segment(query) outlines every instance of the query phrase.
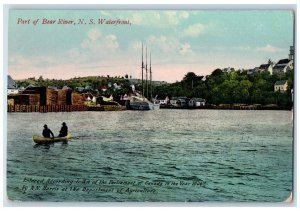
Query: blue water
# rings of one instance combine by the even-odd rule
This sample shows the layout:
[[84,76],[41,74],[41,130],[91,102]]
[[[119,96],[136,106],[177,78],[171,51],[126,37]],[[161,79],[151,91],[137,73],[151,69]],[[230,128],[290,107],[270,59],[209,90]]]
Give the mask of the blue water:
[[[155,111],[86,112],[60,113],[8,113],[7,120],[7,195],[10,200],[31,201],[104,201],[115,202],[124,201],[203,202],[207,201],[220,202],[280,202],[285,200],[292,190],[293,180],[292,158],[293,154],[293,126],[290,111],[244,111],[222,110],[159,110]],[[73,138],[68,144],[56,143],[52,145],[36,145],[32,140],[32,135],[41,133],[44,123],[48,124],[49,128],[57,135],[63,121],[66,122]]]

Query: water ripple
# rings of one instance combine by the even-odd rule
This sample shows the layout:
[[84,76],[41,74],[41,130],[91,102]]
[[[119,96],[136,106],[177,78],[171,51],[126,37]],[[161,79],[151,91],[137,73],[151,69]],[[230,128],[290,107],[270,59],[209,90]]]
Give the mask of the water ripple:
[[[7,173],[8,194],[13,200],[36,201],[164,201],[218,201],[222,202],[235,201],[283,201],[291,193],[293,180],[292,173],[292,126],[290,122],[290,112],[282,111],[229,111],[207,110],[160,110],[153,112],[137,112],[132,111],[116,112],[90,112],[56,113],[8,114]],[[119,179],[134,181],[171,181],[198,182],[203,184],[199,187],[174,187],[170,186],[158,188],[156,194],[138,193],[126,194],[97,192],[89,195],[82,193],[64,193],[23,194],[15,188],[22,185],[23,177],[29,175],[51,178],[59,178],[63,177],[72,179],[80,178]],[[56,144],[50,145],[35,145],[32,141],[32,135],[41,133],[42,125],[46,122],[53,131],[58,131],[62,121],[66,121],[73,138],[67,145]],[[143,188],[143,186],[138,186],[133,188]]]

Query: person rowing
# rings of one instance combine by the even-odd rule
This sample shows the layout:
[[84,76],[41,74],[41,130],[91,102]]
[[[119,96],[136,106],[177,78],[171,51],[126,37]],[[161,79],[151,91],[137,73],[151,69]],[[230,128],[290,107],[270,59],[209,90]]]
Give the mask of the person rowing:
[[62,126],[59,133],[58,137],[66,137],[68,134],[68,128],[65,122],[64,123],[63,121]]
[[49,129],[47,125],[45,123],[44,128],[44,129],[42,133],[43,137],[48,138],[50,138],[50,134],[51,135],[53,139],[54,137],[54,136],[53,132]]

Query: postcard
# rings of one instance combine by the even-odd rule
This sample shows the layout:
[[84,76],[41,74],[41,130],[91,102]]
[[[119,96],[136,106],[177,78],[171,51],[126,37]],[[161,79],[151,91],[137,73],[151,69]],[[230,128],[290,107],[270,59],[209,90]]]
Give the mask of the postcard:
[[293,201],[294,180],[293,159],[294,153],[293,122],[295,14],[293,10],[204,10],[198,9],[164,10],[36,9],[10,9],[8,16],[7,125],[6,196],[10,202],[216,202],[232,203],[280,202],[284,205]]

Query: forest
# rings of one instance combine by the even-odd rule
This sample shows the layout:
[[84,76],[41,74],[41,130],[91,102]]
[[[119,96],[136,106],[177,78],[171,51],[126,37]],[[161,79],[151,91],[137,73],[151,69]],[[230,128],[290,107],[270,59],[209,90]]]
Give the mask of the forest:
[[[161,97],[170,96],[200,97],[205,99],[207,103],[216,105],[223,104],[260,104],[262,105],[275,104],[283,108],[292,108],[292,97],[291,90],[293,87],[294,75],[293,70],[286,73],[275,74],[271,75],[266,71],[249,74],[245,71],[231,69],[228,71],[217,69],[207,76],[198,76],[192,72],[188,72],[180,82],[155,87],[154,93]],[[288,88],[287,92],[274,92],[274,83],[279,80],[288,80]]]
[[[247,71],[240,70],[236,70],[232,69],[215,69],[210,75],[204,76],[197,75],[193,72],[189,72],[184,76],[182,80],[174,83],[163,83],[152,87],[152,96],[160,98],[170,97],[197,97],[205,99],[207,104],[219,105],[220,104],[259,104],[264,105],[275,104],[282,108],[290,109],[293,104],[291,90],[293,88],[294,74],[293,70],[286,73],[275,74],[271,75],[266,71],[247,74]],[[141,80],[137,80],[129,79],[128,75],[115,77],[103,76],[80,77],[67,80],[43,79],[41,75],[38,79],[32,78],[17,81],[18,87],[25,87],[29,85],[40,86],[53,86],[60,88],[67,86],[73,89],[77,87],[82,87],[96,94],[112,95],[117,97],[132,92],[131,85],[134,84],[136,89],[141,92],[142,88]],[[274,92],[274,83],[279,80],[288,80],[288,90],[285,92]],[[100,88],[104,86],[108,89],[103,93]],[[115,88],[114,84],[119,85],[118,89]]]

